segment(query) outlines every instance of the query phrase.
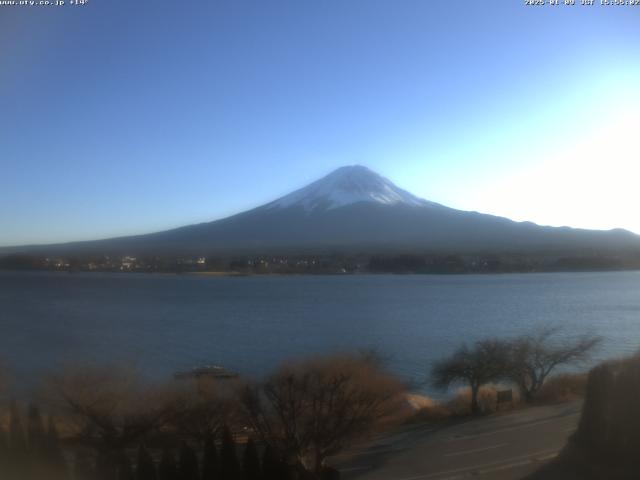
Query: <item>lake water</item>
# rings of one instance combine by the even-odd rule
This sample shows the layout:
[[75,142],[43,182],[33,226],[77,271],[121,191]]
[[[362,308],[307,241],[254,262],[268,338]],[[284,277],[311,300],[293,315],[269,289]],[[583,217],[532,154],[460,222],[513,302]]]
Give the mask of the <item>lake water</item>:
[[0,359],[9,364],[16,383],[34,385],[43,375],[62,366],[83,363],[135,363],[142,372],[155,380],[170,376],[174,371],[205,363],[216,363],[248,375],[263,376],[285,359],[323,352],[373,347],[389,358],[390,368],[413,382],[423,380],[431,362],[451,352],[463,341],[469,342],[488,336],[508,336],[526,332],[541,324],[560,324],[567,335],[588,332],[604,335],[605,341],[596,359],[632,353],[640,346],[640,273],[572,273],[505,275],[423,276],[364,275],[360,276],[206,277],[183,275],[28,273],[0,272]]

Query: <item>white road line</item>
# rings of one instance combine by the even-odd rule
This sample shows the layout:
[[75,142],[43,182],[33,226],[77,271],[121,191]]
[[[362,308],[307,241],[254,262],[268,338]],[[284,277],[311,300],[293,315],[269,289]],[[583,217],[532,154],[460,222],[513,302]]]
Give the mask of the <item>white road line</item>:
[[470,439],[483,437],[493,435],[500,433],[509,431],[513,431],[525,428],[529,428],[544,424],[552,423],[566,419],[567,417],[580,415],[580,413],[575,413],[559,418],[549,419],[531,423],[510,427],[503,428],[491,431],[492,432],[485,432],[477,434],[466,435],[462,435],[457,437],[450,438],[445,441],[452,442]]
[[524,466],[529,465],[535,462],[541,462],[553,459],[558,455],[558,452],[554,452],[543,456],[540,456],[521,461],[480,470],[478,473],[479,475],[512,469],[520,466]]
[[487,447],[456,452],[451,453],[443,455],[446,457],[451,457],[464,455],[469,454],[476,453],[503,447],[508,445],[508,443],[504,443]]
[[344,473],[345,472],[349,472],[363,470],[373,468],[369,465],[365,466],[351,467],[348,468],[340,469],[340,472]]
[[[423,480],[440,477],[447,475],[463,474],[472,472],[480,474],[512,468],[523,465],[526,465],[535,461],[542,461],[550,459],[557,455],[558,449],[541,451],[525,455],[517,456],[506,459],[473,466],[462,468],[409,477],[398,478],[394,480]],[[441,478],[440,480],[452,480],[462,477],[457,476]]]
[[379,449],[367,450],[353,453],[352,456],[363,456],[374,455],[372,456],[391,453],[397,453],[406,450],[406,448],[394,447],[396,448]]

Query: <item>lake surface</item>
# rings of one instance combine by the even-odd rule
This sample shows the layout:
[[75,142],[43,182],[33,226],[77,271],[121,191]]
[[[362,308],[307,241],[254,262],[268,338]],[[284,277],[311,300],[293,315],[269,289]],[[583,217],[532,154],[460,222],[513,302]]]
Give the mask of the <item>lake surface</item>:
[[80,363],[135,363],[142,372],[155,380],[170,376],[176,371],[205,363],[216,363],[248,375],[261,377],[286,359],[330,351],[375,348],[389,358],[390,368],[408,380],[423,381],[432,361],[452,352],[459,344],[490,336],[510,336],[530,331],[536,325],[559,324],[567,335],[589,332],[603,335],[606,339],[596,359],[632,353],[640,347],[640,272],[440,276],[417,276],[369,275],[355,276],[207,277],[184,275],[29,273],[0,272],[0,359],[9,364],[16,383],[32,386],[49,371]]

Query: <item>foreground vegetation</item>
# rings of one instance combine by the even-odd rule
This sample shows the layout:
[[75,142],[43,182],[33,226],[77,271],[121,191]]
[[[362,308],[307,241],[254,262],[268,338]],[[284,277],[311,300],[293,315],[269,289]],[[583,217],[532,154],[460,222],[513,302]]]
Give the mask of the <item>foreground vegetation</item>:
[[159,385],[144,384],[131,370],[81,368],[50,378],[38,396],[38,403],[51,412],[46,429],[38,408],[30,406],[25,427],[22,409],[13,401],[0,436],[0,477],[18,480],[63,479],[85,480],[174,479],[185,480],[334,479],[338,473],[326,465],[326,459],[394,417],[405,391],[400,382],[386,372],[373,355],[337,355],[287,364],[260,384],[236,380],[203,379]]
[[[459,415],[488,413],[497,405],[496,392],[511,385],[518,387],[517,396],[526,404],[546,397],[550,401],[567,393],[566,387],[573,381],[575,394],[585,385],[573,375],[547,381],[555,368],[585,360],[600,339],[589,335],[561,341],[556,329],[545,329],[510,340],[490,339],[459,348],[453,355],[434,365],[431,374],[432,384],[442,389],[457,384],[469,387],[447,403],[422,405],[418,416],[412,416],[406,406],[418,397],[408,393],[405,385],[388,372],[375,354],[337,355],[287,363],[259,384],[238,378],[224,380],[202,377],[153,385],[143,382],[132,370],[117,368],[76,368],[48,378],[29,406],[11,402],[0,426],[0,477],[14,480],[157,480],[284,480],[340,478],[326,461],[372,433],[411,419],[444,420]],[[45,421],[36,404],[48,413]]]
[[438,362],[433,366],[431,374],[433,386],[444,390],[453,384],[466,384],[470,392],[470,410],[473,415],[482,413],[479,398],[481,387],[491,383],[501,383],[515,385],[521,399],[530,404],[536,400],[546,381],[554,370],[561,367],[584,362],[601,341],[600,337],[593,335],[584,335],[574,338],[562,338],[560,329],[552,327],[546,327],[513,339],[487,339],[476,342],[472,347],[462,345],[453,355]]

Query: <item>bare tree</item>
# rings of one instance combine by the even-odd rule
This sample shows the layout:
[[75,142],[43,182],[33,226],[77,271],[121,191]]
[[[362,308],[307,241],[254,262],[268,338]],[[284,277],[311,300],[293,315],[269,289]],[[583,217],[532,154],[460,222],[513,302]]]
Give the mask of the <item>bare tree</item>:
[[134,372],[125,369],[111,368],[91,368],[87,367],[70,371],[51,379],[49,392],[50,398],[65,415],[75,430],[76,438],[84,444],[94,449],[100,456],[107,457],[116,456],[126,447],[136,443],[149,432],[165,424],[175,413],[175,405],[170,395],[162,389],[141,384]]
[[471,414],[480,414],[480,408],[478,400],[478,394],[481,386],[504,378],[508,359],[509,348],[506,342],[498,340],[484,340],[476,342],[472,348],[465,345],[461,346],[453,355],[436,363],[433,367],[431,373],[432,382],[436,388],[445,389],[456,383],[465,383],[471,388]]
[[508,366],[508,376],[517,386],[526,402],[532,402],[551,372],[559,366],[579,363],[587,360],[592,352],[602,341],[601,337],[589,334],[571,338],[562,338],[560,327],[543,327],[533,333],[519,337],[510,342],[510,356]]
[[208,437],[217,437],[225,425],[232,426],[238,424],[240,414],[236,394],[239,387],[238,381],[232,380],[200,379],[194,382],[188,382],[175,390],[175,416],[171,419],[170,424],[181,436],[189,438],[203,447]]
[[248,387],[243,390],[242,402],[250,424],[263,441],[277,450],[292,463],[315,475],[320,475],[327,457],[337,453],[357,437],[366,434],[382,419],[389,415],[395,408],[403,390],[402,386],[397,380],[380,369],[376,362],[359,356],[341,355],[293,364],[283,367],[260,386]]

